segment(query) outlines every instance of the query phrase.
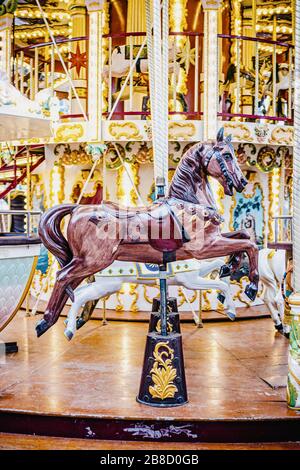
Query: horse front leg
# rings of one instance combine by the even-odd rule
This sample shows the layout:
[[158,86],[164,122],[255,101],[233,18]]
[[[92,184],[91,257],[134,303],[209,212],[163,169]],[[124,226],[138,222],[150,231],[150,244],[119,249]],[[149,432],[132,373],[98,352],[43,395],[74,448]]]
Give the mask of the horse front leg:
[[[243,254],[242,252],[238,253],[235,253],[230,256],[228,262],[221,267],[220,272],[220,278],[224,278],[230,276],[232,272],[236,272],[239,269],[241,262]],[[244,230],[243,230],[231,232],[226,233],[222,233],[221,236],[230,239],[250,239],[250,236],[248,232]]]
[[66,328],[64,334],[68,340],[72,339],[76,331],[76,326],[77,316],[81,307],[88,301],[93,298],[93,289],[91,289],[92,285],[88,284],[76,289],[74,293],[74,301],[73,301],[69,311],[68,316],[66,323]]
[[250,239],[235,239],[223,237],[220,235],[215,238],[213,242],[206,247],[201,249],[197,254],[197,250],[191,252],[192,256],[201,260],[205,251],[205,257],[218,257],[231,255],[237,253],[246,252],[249,259],[249,276],[250,284],[246,286],[245,292],[249,299],[253,301],[255,300],[258,290],[259,275],[258,274],[258,248]]
[[250,284],[247,285],[245,289],[245,293],[251,301],[255,301],[258,291],[259,276],[258,267],[258,256],[259,252],[258,248],[255,243],[254,243],[249,240],[247,240],[249,247],[245,250],[248,256],[249,262],[249,276]]

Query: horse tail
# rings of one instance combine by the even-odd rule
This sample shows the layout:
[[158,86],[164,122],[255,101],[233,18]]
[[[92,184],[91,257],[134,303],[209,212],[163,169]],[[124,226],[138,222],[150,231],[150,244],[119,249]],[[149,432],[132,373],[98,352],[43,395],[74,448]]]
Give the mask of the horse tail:
[[62,233],[60,223],[65,216],[72,213],[77,206],[77,204],[64,204],[51,208],[42,215],[39,225],[39,235],[44,245],[56,258],[62,268],[68,264],[74,257],[68,242]]

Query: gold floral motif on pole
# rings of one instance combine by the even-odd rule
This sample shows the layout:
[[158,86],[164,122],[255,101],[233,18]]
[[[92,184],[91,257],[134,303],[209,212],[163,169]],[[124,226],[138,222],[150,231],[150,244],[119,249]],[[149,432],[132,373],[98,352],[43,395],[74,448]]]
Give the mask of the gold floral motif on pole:
[[153,398],[157,398],[161,400],[164,400],[168,398],[173,398],[178,390],[174,382],[176,378],[177,374],[177,370],[173,367],[172,362],[174,358],[174,350],[169,346],[169,342],[167,341],[165,342],[159,342],[155,347],[153,355],[155,360],[152,368],[150,372],[153,383],[149,388],[149,392]]

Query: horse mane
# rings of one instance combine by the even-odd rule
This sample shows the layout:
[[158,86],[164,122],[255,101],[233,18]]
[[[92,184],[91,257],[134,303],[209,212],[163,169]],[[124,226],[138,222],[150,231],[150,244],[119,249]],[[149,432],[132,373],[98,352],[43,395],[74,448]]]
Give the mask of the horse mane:
[[169,188],[168,197],[172,197],[193,203],[198,204],[199,202],[196,195],[197,187],[201,182],[203,177],[202,172],[202,162],[203,152],[205,148],[205,144],[196,144],[185,153],[178,165]]

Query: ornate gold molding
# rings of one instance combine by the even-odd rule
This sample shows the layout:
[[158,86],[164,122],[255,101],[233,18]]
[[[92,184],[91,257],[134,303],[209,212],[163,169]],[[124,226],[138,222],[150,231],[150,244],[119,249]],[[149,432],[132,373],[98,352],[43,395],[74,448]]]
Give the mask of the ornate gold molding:
[[82,125],[82,124],[77,123],[79,124],[64,124],[57,128],[55,135],[54,142],[64,142],[68,141],[75,142],[79,140],[84,134],[84,129]]
[[245,141],[250,142],[254,140],[251,136],[251,132],[250,128],[248,128],[246,124],[234,122],[225,122],[224,125],[225,134],[227,137],[230,133],[231,134],[233,138],[233,140],[241,141],[241,142]]
[[152,380],[154,385],[149,386],[149,392],[153,398],[157,398],[161,400],[164,400],[168,398],[173,398],[178,390],[174,383],[177,375],[177,370],[173,367],[172,362],[174,358],[174,350],[169,346],[169,342],[167,341],[165,342],[159,342],[155,347],[153,355],[155,360],[152,368],[150,372]]
[[181,139],[188,140],[196,134],[196,127],[194,123],[190,122],[169,122],[169,140],[176,140]]
[[130,121],[125,121],[127,122],[112,122],[108,127],[108,131],[111,136],[116,140],[124,139],[129,140],[142,140],[142,136],[138,127],[134,122]]
[[289,145],[293,145],[294,135],[294,130],[292,127],[282,126],[278,126],[272,131],[270,139],[269,138],[269,143],[282,145],[284,144]]

